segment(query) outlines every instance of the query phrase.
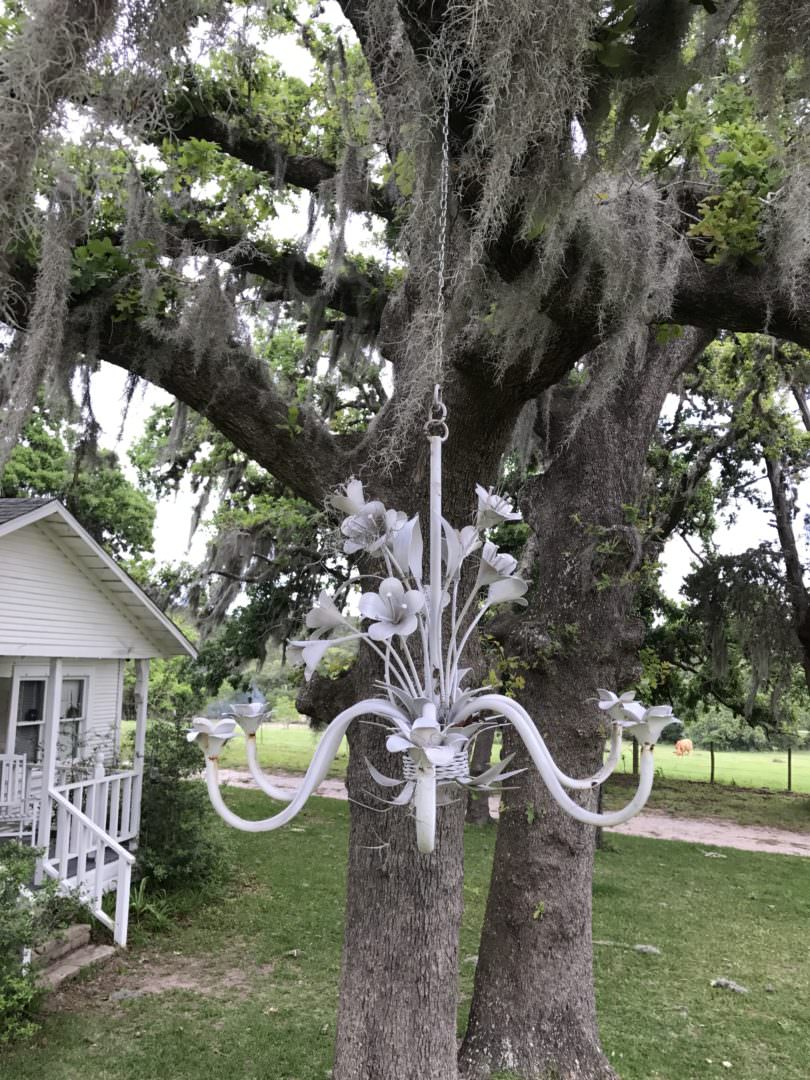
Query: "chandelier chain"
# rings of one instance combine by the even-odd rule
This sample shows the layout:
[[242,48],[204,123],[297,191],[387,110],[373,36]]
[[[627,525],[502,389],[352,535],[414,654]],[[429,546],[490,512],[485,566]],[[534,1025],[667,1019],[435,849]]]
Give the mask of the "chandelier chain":
[[450,102],[449,73],[445,72],[443,95],[442,126],[441,130],[442,148],[439,194],[440,201],[439,212],[439,243],[436,306],[437,341],[436,342],[438,375],[440,379],[443,372],[444,360],[444,329],[448,218],[449,192],[449,124]]

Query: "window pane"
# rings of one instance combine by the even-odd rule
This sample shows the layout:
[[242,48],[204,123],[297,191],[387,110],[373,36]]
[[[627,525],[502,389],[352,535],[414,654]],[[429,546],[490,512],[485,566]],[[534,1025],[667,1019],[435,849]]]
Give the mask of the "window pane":
[[36,764],[40,762],[42,747],[40,739],[42,730],[42,725],[31,724],[17,728],[14,753],[26,755],[28,764]]
[[64,719],[76,719],[84,716],[84,697],[85,679],[64,679],[62,685],[60,717]]
[[21,680],[19,686],[19,695],[17,717],[17,724],[42,723],[44,716],[45,680]]
[[80,722],[76,720],[61,721],[59,728],[58,755],[60,761],[76,760],[80,757],[81,741]]

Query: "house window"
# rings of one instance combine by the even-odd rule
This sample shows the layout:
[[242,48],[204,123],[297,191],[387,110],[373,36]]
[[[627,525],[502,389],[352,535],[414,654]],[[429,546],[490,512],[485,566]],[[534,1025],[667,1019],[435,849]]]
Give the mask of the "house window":
[[[46,679],[20,679],[19,686],[16,725],[15,752],[26,755],[29,764],[40,764],[43,758],[46,685]],[[76,760],[80,755],[83,723],[86,717],[87,679],[82,677],[63,678],[60,705],[60,719],[57,757],[61,761]]]
[[42,679],[22,679],[19,684],[16,725],[15,753],[26,755],[29,763],[39,763],[42,757],[43,745],[45,694],[46,681]]
[[59,760],[76,760],[80,755],[82,723],[85,718],[86,682],[85,678],[65,678],[62,683],[59,741]]

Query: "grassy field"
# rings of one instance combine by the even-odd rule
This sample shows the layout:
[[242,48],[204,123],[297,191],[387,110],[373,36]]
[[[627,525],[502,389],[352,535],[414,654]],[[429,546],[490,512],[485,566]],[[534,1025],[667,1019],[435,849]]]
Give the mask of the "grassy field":
[[[235,1077],[241,1080],[325,1080],[331,1062],[341,938],[347,831],[347,804],[318,798],[290,828],[266,837],[231,833],[233,874],[226,893],[215,898],[184,897],[169,931],[157,937],[135,932],[133,947],[110,967],[57,996],[34,1043],[0,1053],[0,1075],[18,1080],[139,1080]],[[724,859],[706,858],[702,847],[613,836],[612,850],[598,853],[594,894],[596,977],[603,1043],[624,1080],[693,1080],[730,1075],[737,1080],[806,1080],[810,1043],[806,1021],[810,1006],[810,970],[805,962],[810,911],[810,860],[728,851]],[[460,1027],[468,1007],[493,845],[492,831],[468,831],[464,914],[461,948]],[[228,800],[241,812],[259,817],[267,802],[254,792],[232,791]],[[711,979],[725,976],[749,988],[747,996],[710,987]],[[638,943],[657,945],[661,956],[641,955],[631,948]]]
[[[783,791],[787,789],[787,751],[716,751],[715,756],[715,783]],[[710,754],[708,750],[694,750],[690,755],[678,758],[671,744],[658,744],[655,753],[657,771],[667,779],[708,781],[710,776]],[[797,792],[810,793],[810,750],[792,752],[792,789]],[[618,769],[630,772],[632,765],[632,751],[627,749]]]

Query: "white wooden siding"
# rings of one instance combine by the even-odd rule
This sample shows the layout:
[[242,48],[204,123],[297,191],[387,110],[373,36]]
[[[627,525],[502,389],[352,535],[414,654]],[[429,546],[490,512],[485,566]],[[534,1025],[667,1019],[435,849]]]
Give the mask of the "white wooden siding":
[[41,523],[35,523],[0,538],[0,655],[43,657],[142,658],[153,656],[159,651],[135,623],[113,604],[101,588],[52,541]]
[[[116,762],[119,750],[123,671],[123,660],[91,660],[80,658],[64,659],[63,679],[85,678],[87,698],[84,718],[81,722],[79,737],[80,746],[78,760],[87,761],[93,759],[97,749],[101,749],[105,765],[108,769]],[[14,669],[25,678],[48,680],[49,665],[38,658],[33,659],[0,657],[0,677],[11,676]],[[4,714],[0,718],[0,742],[4,741],[10,718]],[[61,763],[68,763],[60,758]]]

